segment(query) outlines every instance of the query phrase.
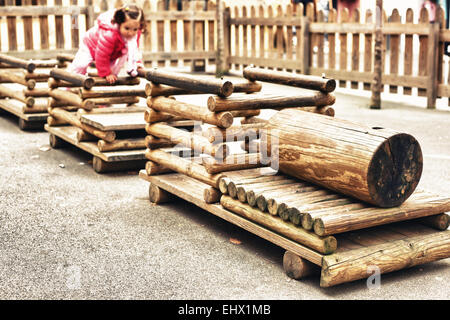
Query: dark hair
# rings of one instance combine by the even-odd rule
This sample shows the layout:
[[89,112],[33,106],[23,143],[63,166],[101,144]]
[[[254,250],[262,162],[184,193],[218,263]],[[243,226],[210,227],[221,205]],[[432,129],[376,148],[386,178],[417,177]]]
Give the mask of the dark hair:
[[140,28],[143,32],[145,29],[145,19],[143,10],[137,6],[133,4],[129,5],[125,5],[115,11],[112,21],[112,23],[116,23],[120,25],[125,22],[128,18],[131,19],[140,21]]

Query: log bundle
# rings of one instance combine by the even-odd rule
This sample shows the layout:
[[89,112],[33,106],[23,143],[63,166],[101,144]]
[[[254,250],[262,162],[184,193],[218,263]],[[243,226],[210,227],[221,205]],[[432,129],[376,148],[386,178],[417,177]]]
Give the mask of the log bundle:
[[0,54],[0,97],[3,99],[13,99],[21,106],[18,111],[19,114],[40,114],[47,113],[47,106],[49,95],[49,90],[46,84],[50,75],[50,69],[57,66],[64,67],[66,63],[58,59],[40,60],[26,60],[17,58],[4,54]]

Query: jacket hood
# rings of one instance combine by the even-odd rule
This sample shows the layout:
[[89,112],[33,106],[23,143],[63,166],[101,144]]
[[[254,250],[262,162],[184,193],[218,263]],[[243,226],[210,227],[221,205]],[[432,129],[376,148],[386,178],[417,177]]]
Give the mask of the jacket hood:
[[103,29],[108,30],[118,31],[119,29],[119,27],[117,23],[114,23],[114,24],[110,21],[113,19],[115,10],[109,10],[99,15],[97,19],[98,27]]

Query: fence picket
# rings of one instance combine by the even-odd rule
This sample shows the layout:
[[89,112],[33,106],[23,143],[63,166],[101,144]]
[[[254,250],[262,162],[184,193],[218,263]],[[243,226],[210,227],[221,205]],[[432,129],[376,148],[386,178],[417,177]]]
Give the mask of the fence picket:
[[[412,64],[413,56],[413,35],[411,34],[405,34],[404,65],[404,74],[407,75],[412,75],[413,67],[413,62]],[[412,9],[408,8],[406,12],[406,24],[412,24],[414,20],[414,14]],[[404,86],[403,89],[403,94],[407,95],[411,95],[412,91],[412,88],[408,86]]]
[[[394,74],[394,75],[398,74],[399,55],[400,39],[400,35],[391,34],[390,39],[390,74]],[[400,23],[401,21],[401,17],[397,9],[393,9],[390,20],[391,23]],[[397,93],[397,86],[391,85],[389,87],[389,92],[392,93]]]
[[[419,51],[418,70],[419,76],[427,76],[427,53],[428,49],[427,44],[428,46],[428,35],[419,35]],[[426,8],[422,8],[420,11],[419,20],[419,24],[428,25],[429,21],[429,17],[428,12]],[[418,88],[418,96],[426,96],[426,89]]]
[[[365,33],[364,36],[364,72],[371,72],[372,68],[372,61],[373,49],[372,51],[373,40],[372,33]],[[367,10],[366,13],[365,20],[366,24],[372,24],[373,22],[373,16],[371,10]],[[364,82],[363,85],[363,89],[366,90],[371,90],[371,83],[369,82]]]
[[[358,33],[353,33],[352,36],[352,48],[351,67],[352,71],[357,72],[359,71],[360,58],[360,54],[359,50],[360,46],[360,34]],[[360,12],[357,8],[353,12],[351,20],[354,23],[360,23]],[[360,82],[355,81],[351,81],[351,88],[354,89],[358,89],[359,83]]]
[[[347,58],[348,60],[347,53],[347,33],[340,33],[339,37],[340,41],[340,50],[339,69],[343,71],[347,70]],[[340,15],[341,21],[339,23],[344,24],[348,21],[349,17],[349,13],[346,7],[341,12],[341,17]],[[339,82],[339,86],[343,88],[347,87],[346,86],[346,81],[344,80],[340,80]]]

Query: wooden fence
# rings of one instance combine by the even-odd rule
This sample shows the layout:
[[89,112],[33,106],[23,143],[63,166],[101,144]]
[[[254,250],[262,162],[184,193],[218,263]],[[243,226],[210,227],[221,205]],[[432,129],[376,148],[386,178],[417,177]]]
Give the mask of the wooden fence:
[[[330,11],[326,20],[323,12],[315,13],[312,4],[305,8],[300,4],[295,6],[235,7],[225,9],[218,20],[215,5],[204,1],[156,1],[144,0],[143,6],[147,22],[146,31],[141,41],[146,66],[165,66],[180,67],[188,65],[194,70],[204,70],[206,65],[215,63],[217,53],[221,52],[220,61],[225,61],[225,68],[241,70],[243,66],[251,64],[262,67],[337,78],[340,87],[369,90],[373,75],[373,53],[375,25],[373,12],[368,11],[362,15],[357,10],[350,15],[346,10],[338,19],[335,10]],[[428,13],[424,8],[416,18],[410,8],[402,18],[396,9],[389,16],[384,13],[382,29],[384,41],[382,82],[390,92],[426,96],[428,107],[434,108],[438,97],[450,97],[450,78],[448,58],[444,54],[444,44],[450,41],[450,30],[445,29],[443,9],[439,7],[437,23],[428,23]],[[77,6],[78,0],[70,0],[71,6],[61,6],[63,0],[54,0],[56,6],[46,7],[47,0],[22,0],[24,6],[14,6],[15,0],[4,0],[6,7],[0,7],[0,50],[18,57],[38,59],[52,58],[59,52],[75,53],[82,35],[94,22],[99,13],[108,9],[107,1],[103,0],[96,6],[92,0],[84,0],[85,6]],[[117,0],[115,7],[123,2]]]
[[[86,6],[78,6],[78,0],[70,0],[72,5],[63,7],[62,0],[55,0],[55,6],[47,7],[47,0],[23,0],[23,6],[15,6],[15,0],[4,0],[5,6],[0,6],[0,25],[2,33],[0,39],[0,50],[14,56],[26,59],[39,59],[54,58],[57,53],[70,53],[75,54],[78,49],[80,40],[84,32],[92,26],[99,13],[109,9],[108,2],[103,0],[95,7],[92,0],[85,0]],[[187,63],[195,70],[204,70],[206,63],[214,63],[216,56],[216,12],[215,5],[201,1],[183,1],[180,8],[177,1],[155,1],[144,0],[143,5],[144,12],[147,22],[146,31],[141,39],[141,47],[143,51],[144,60],[147,66],[182,66]],[[116,0],[114,7],[122,5],[122,0]]]
[[[370,10],[362,17],[358,10],[354,11],[349,19],[350,13],[344,9],[338,21],[336,11],[331,9],[326,22],[322,10],[315,14],[311,3],[305,8],[300,4],[295,8],[290,5],[286,6],[250,8],[235,7],[225,12],[229,22],[229,30],[225,33],[228,46],[225,51],[228,55],[229,68],[241,69],[244,65],[253,64],[257,66],[298,72],[315,75],[322,75],[339,80],[339,87],[369,90],[373,76],[373,53],[375,25],[374,16]],[[444,43],[450,41],[450,30],[445,29],[444,12],[441,7],[437,14],[437,23],[429,23],[427,9],[421,9],[419,17],[414,17],[413,10],[409,8],[403,20],[396,8],[389,17],[383,12],[382,34],[383,32],[382,83],[388,87],[390,93],[399,93],[401,87],[403,94],[410,95],[415,87],[419,96],[426,96],[428,108],[435,108],[437,97],[450,97],[449,73],[448,60],[444,53]]]

